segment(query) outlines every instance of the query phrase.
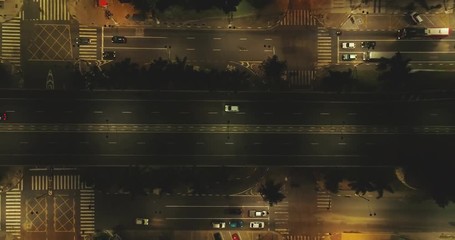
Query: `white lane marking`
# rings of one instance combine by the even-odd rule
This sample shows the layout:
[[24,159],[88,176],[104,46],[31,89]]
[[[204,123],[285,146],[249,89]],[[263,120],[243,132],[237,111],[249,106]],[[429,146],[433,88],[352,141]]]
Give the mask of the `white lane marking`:
[[231,142],[225,142],[226,145],[233,145],[235,143]]
[[239,40],[243,41],[247,40],[247,38],[240,38]]
[[122,114],[131,114],[133,112],[127,111],[122,111]]
[[194,51],[196,49],[192,48],[186,48],[187,51]]
[[[266,208],[269,206],[267,205],[253,205],[249,206],[241,205],[236,206],[234,205],[165,205],[166,208],[220,208],[233,207],[252,208]],[[211,217],[210,219],[212,219]]]
[[[128,38],[138,38],[153,39],[166,39],[169,37],[155,36],[139,36],[131,35],[133,36],[128,36]],[[112,38],[112,36],[108,36],[106,35],[103,37],[108,38]]]
[[312,142],[311,145],[318,145],[320,143],[314,142]]
[[221,40],[221,38],[213,38],[213,40]]
[[326,116],[330,115],[330,113],[324,112],[319,114],[321,115],[325,115]]
[[211,49],[214,51],[221,51],[221,49]]
[[185,39],[193,40],[196,38],[194,37],[188,37]]
[[22,142],[19,143],[21,144],[28,144],[28,142],[24,141]]
[[197,145],[204,145],[204,142],[196,142]]
[[98,114],[102,114],[104,112],[102,111],[93,111],[93,113]]
[[268,41],[272,41],[272,38],[266,38],[263,40]]
[[7,110],[4,112],[10,113],[14,113],[16,111],[14,110]]
[[247,49],[241,49],[238,51],[243,52],[247,52],[249,50]]
[[339,142],[338,145],[346,145],[348,143],[343,142]]
[[112,141],[108,142],[108,144],[117,144],[117,142],[110,142]]
[[218,112],[208,112],[208,114],[215,115],[213,114],[218,114]]
[[137,142],[138,145],[145,145],[147,143],[143,142]]

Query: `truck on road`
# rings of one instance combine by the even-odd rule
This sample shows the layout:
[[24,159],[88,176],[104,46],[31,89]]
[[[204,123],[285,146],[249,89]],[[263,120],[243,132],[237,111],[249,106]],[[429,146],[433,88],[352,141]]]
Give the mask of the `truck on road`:
[[397,52],[365,52],[363,56],[363,60],[369,62],[379,61],[381,58],[385,58],[389,59],[393,57],[396,53]]
[[434,28],[412,27],[406,27],[408,28],[399,29],[397,32],[397,39],[401,39],[420,38],[435,38],[439,39],[450,35],[450,29],[448,28]]

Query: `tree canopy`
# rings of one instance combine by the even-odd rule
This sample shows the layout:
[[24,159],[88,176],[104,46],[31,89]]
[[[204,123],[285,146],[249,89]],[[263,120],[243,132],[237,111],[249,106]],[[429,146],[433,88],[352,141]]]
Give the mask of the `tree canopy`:
[[270,179],[265,181],[265,183],[262,183],[259,188],[258,191],[262,197],[264,201],[268,202],[270,206],[277,204],[282,201],[285,197],[285,196],[282,192],[283,183],[278,183],[273,180],[270,180]]
[[401,90],[406,89],[409,85],[411,79],[409,63],[411,59],[405,59],[399,51],[391,58],[381,58],[377,66],[377,70],[382,71],[382,74],[380,75],[378,80],[382,81],[383,83],[384,90]]
[[263,61],[259,67],[262,72],[265,85],[270,89],[280,89],[284,88],[287,84],[285,80],[285,74],[287,70],[287,62],[285,61],[281,61],[279,60],[277,55],[273,55],[272,57],[268,57],[267,59]]

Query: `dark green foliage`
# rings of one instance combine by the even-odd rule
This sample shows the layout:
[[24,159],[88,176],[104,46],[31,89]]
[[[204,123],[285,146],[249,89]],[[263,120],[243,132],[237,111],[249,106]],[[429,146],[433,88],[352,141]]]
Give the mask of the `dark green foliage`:
[[261,9],[270,4],[273,3],[273,0],[247,0],[251,6],[255,7],[253,8]]
[[183,8],[183,9],[201,11],[216,8],[223,10],[226,13],[236,11],[236,8],[240,2],[240,0],[133,0],[133,4],[135,8],[144,12],[152,11],[157,10],[161,12],[165,11],[172,6],[179,6]]
[[285,74],[287,70],[287,62],[285,61],[281,61],[279,60],[277,55],[273,55],[275,56],[269,57],[263,61],[261,65],[259,67],[263,74],[264,83],[267,88],[270,89],[274,89],[276,90],[285,88],[287,85],[287,83],[284,78]]
[[258,191],[262,197],[264,201],[268,202],[270,206],[272,206],[282,201],[285,197],[285,196],[282,192],[283,183],[277,183],[272,180],[269,179],[259,187]]
[[12,75],[9,69],[9,67],[4,64],[0,64],[0,88],[8,88],[12,87],[13,76]]
[[378,80],[382,81],[384,90],[389,91],[400,91],[406,89],[409,85],[411,78],[410,71],[412,70],[409,66],[410,59],[404,59],[399,51],[393,57],[389,59],[385,58],[381,58],[376,70],[383,71]]
[[322,79],[321,84],[319,88],[324,91],[335,91],[339,92],[344,91],[350,91],[352,88],[354,84],[355,80],[353,77],[352,71],[353,70],[349,69],[346,71],[333,71],[329,70],[329,76],[326,77]]

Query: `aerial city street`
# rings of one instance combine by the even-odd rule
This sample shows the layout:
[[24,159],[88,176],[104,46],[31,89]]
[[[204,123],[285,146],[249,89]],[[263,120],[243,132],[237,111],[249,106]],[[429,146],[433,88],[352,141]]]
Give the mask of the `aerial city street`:
[[434,240],[455,239],[455,190],[450,181],[455,171],[455,0],[0,0],[0,240]]

